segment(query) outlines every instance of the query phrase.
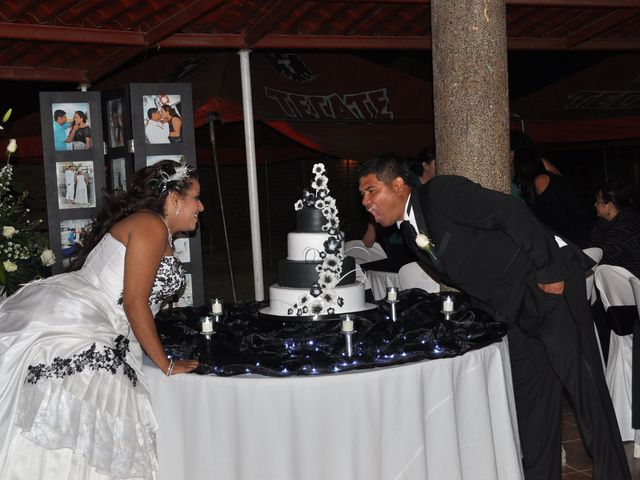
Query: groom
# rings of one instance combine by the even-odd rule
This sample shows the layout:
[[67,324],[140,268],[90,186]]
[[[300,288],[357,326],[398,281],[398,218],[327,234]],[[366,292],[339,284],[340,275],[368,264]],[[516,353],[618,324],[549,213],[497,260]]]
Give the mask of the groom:
[[527,480],[559,480],[561,476],[561,421],[564,387],[573,403],[585,444],[594,459],[593,476],[596,480],[631,479],[617,423],[605,381],[586,298],[584,257],[581,251],[550,233],[520,201],[509,195],[486,189],[463,177],[438,176],[414,191],[409,186],[410,173],[405,161],[390,155],[365,162],[359,169],[359,189],[365,207],[383,227],[398,224],[409,247],[429,270],[438,274],[442,282],[466,292],[497,319],[507,324],[511,364],[525,475]]

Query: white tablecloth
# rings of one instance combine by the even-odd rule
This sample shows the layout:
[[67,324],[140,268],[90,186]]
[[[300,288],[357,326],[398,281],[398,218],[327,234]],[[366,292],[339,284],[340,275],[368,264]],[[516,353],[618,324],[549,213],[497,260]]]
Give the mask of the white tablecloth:
[[367,283],[366,286],[371,289],[375,300],[380,300],[386,298],[387,294],[387,287],[396,287],[400,291],[400,278],[398,272],[391,272],[370,270],[366,272]]
[[375,480],[379,479],[426,480],[519,480],[522,475],[506,340],[458,357],[350,373],[312,377],[271,378],[267,377],[226,377],[183,375],[167,378],[154,366],[144,366],[150,385],[153,407],[159,421],[158,450],[160,469],[159,480]]

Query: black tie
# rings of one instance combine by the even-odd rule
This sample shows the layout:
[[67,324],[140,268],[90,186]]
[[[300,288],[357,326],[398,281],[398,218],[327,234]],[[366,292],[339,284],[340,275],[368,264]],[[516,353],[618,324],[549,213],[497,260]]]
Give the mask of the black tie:
[[417,233],[415,229],[412,224],[407,220],[403,220],[400,225],[400,229],[402,233],[405,238],[406,239],[412,243],[414,242],[417,235]]

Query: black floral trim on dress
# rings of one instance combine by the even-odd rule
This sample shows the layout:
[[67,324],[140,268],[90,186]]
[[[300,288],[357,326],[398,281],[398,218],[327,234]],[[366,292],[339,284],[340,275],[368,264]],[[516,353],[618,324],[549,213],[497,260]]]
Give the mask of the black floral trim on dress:
[[102,370],[115,374],[119,367],[123,365],[123,372],[135,387],[138,381],[136,372],[126,361],[127,352],[129,352],[129,341],[123,334],[115,338],[115,347],[104,346],[101,352],[97,350],[95,342],[86,350],[69,358],[55,357],[50,365],[41,364],[29,366],[25,383],[36,384],[39,380],[47,378],[61,378],[82,372],[87,368],[95,371]]
[[[186,281],[185,276],[185,270],[180,260],[175,257],[167,256],[162,259],[155,277],[148,303],[149,305],[158,304],[165,300],[179,293],[184,289]],[[123,293],[122,291],[117,304],[122,305],[123,301]]]

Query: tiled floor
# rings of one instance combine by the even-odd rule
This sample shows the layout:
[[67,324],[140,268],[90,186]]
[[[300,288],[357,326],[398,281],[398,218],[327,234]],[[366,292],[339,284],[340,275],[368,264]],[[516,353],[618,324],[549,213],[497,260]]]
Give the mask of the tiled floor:
[[[562,480],[571,480],[588,479],[592,478],[592,463],[584,448],[573,411],[567,402],[565,406],[563,421],[563,444],[566,454],[567,463],[563,468]],[[640,480],[640,459],[633,459],[633,442],[625,442],[624,445],[631,471],[633,480]]]

